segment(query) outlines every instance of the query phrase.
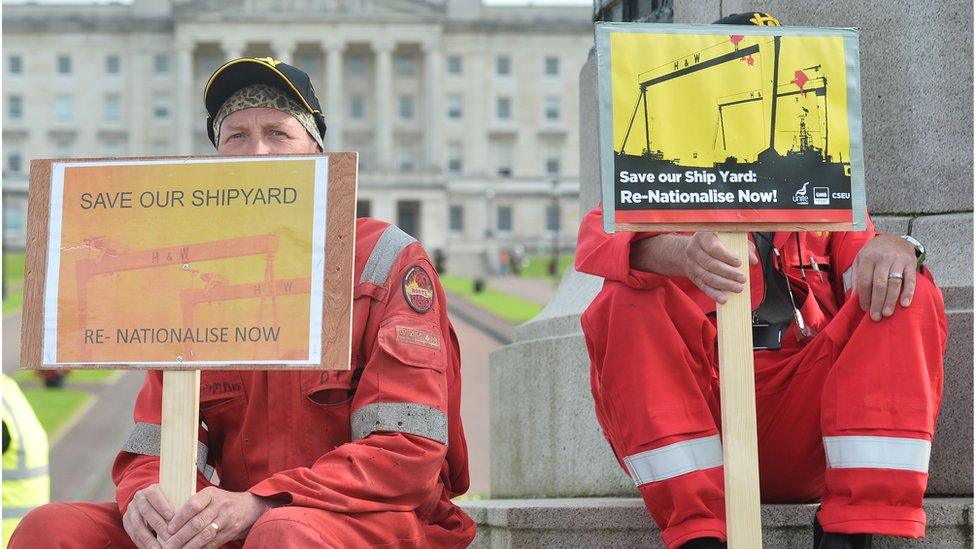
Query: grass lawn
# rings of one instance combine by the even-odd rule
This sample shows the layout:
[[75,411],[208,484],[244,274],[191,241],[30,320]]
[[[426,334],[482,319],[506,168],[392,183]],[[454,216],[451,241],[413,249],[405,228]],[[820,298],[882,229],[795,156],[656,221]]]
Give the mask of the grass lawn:
[[23,301],[23,282],[25,254],[22,252],[12,252],[4,254],[4,265],[5,269],[3,273],[7,286],[7,298],[3,300],[2,309],[4,315],[20,309]]
[[560,254],[558,258],[558,267],[556,277],[549,276],[549,266],[551,259],[551,255],[531,255],[527,256],[527,264],[522,271],[521,276],[529,278],[545,278],[549,279],[561,277],[566,269],[573,263],[574,259],[573,255]]
[[[122,372],[118,370],[72,370],[68,375],[66,379],[66,384],[70,385],[75,383],[100,385],[113,383],[121,374]],[[40,385],[41,382],[38,375],[31,371],[25,371],[23,370],[16,373],[13,377],[22,387],[25,385]]]
[[514,296],[497,291],[486,285],[485,289],[480,294],[476,294],[473,289],[473,281],[469,278],[452,275],[442,275],[440,279],[445,291],[461,296],[482,308],[507,321],[520,324],[534,317],[542,310],[541,306]]
[[69,389],[22,388],[23,392],[48,436],[49,440],[53,439],[68,422],[94,395],[87,392]]

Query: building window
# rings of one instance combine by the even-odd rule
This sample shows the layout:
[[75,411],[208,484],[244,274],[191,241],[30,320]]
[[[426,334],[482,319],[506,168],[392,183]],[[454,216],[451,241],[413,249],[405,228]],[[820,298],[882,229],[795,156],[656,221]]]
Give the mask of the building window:
[[353,54],[348,57],[348,70],[351,75],[362,76],[366,74],[366,67],[365,56],[362,54],[356,53],[358,54]]
[[310,74],[318,72],[320,66],[318,57],[315,53],[304,52],[297,55],[295,61],[295,66]]
[[554,205],[550,205],[546,207],[546,230],[552,233],[557,233],[560,229],[560,208]]
[[70,56],[66,55],[58,55],[56,62],[57,73],[63,75],[70,75],[72,71],[72,60]]
[[56,156],[62,158],[72,157],[73,145],[73,141],[69,138],[62,138],[55,141],[55,146]]
[[513,227],[513,214],[511,206],[499,206],[496,211],[497,230],[502,233],[507,233],[512,231]]
[[397,157],[397,166],[400,172],[413,172],[416,168],[416,154],[411,150],[405,148],[399,150]]
[[119,75],[121,72],[121,61],[118,55],[110,55],[106,57],[106,73],[110,75]]
[[8,57],[8,74],[15,75],[19,75],[23,74],[23,63],[21,55],[12,55]]
[[105,122],[112,123],[119,122],[121,119],[121,98],[119,94],[109,94],[105,96],[104,113],[104,118]]
[[447,115],[450,120],[461,120],[463,116],[463,97],[458,94],[452,94],[447,97]]
[[7,114],[10,120],[21,120],[23,117],[23,97],[19,95],[9,95],[7,103]]
[[170,72],[170,57],[166,54],[158,53],[160,54],[155,54],[153,62],[154,73],[157,75],[168,75]]
[[109,139],[105,141],[103,148],[105,155],[109,157],[119,157],[125,155],[125,142],[121,139],[115,138],[117,139]]
[[458,233],[463,232],[464,218],[464,210],[462,205],[451,205],[449,208],[449,229],[451,232]]
[[158,93],[153,96],[153,115],[155,120],[160,121],[167,121],[170,119],[171,107],[171,100],[169,94]]
[[73,119],[73,99],[70,95],[60,94],[55,97],[55,113],[56,121],[60,123],[70,123]]
[[545,172],[547,177],[551,179],[559,178],[561,170],[561,163],[559,158],[551,157],[546,159],[545,166]]
[[545,104],[544,113],[546,121],[553,122],[559,121],[561,117],[561,101],[559,96],[549,96],[545,98]]
[[511,121],[512,115],[511,110],[512,102],[510,97],[505,96],[496,98],[496,120],[504,122]]
[[452,55],[447,58],[447,70],[448,74],[457,76],[462,74],[463,69],[462,58],[456,55]]
[[356,217],[371,217],[371,201],[369,200],[361,199],[356,201]]
[[511,73],[511,58],[508,56],[497,56],[495,62],[495,69],[496,75],[501,76],[509,76]]
[[461,142],[453,141],[448,144],[448,153],[447,170],[450,175],[460,175],[463,169],[463,146]]
[[4,210],[3,215],[3,229],[5,233],[12,234],[22,234],[25,229],[25,208],[20,204],[14,201],[5,200],[3,206]]
[[22,160],[23,160],[21,153],[17,152],[10,152],[7,156],[7,160],[6,165],[7,171],[16,174],[21,174],[23,166]]
[[416,70],[414,57],[410,54],[398,54],[395,58],[395,71],[397,76],[407,78],[414,77]]
[[508,143],[500,143],[497,148],[497,167],[496,172],[499,177],[506,178],[511,178],[513,175],[513,166],[514,150],[512,144]]
[[355,94],[350,97],[350,118],[354,120],[363,120],[365,117],[365,99],[363,95],[359,94]]
[[220,59],[216,53],[210,52],[201,54],[199,68],[202,77],[207,78],[219,67]]
[[398,112],[400,120],[412,120],[414,116],[414,98],[410,95],[400,95],[398,98]]
[[553,56],[549,56],[545,58],[544,65],[544,71],[546,76],[558,76],[560,72],[560,58]]

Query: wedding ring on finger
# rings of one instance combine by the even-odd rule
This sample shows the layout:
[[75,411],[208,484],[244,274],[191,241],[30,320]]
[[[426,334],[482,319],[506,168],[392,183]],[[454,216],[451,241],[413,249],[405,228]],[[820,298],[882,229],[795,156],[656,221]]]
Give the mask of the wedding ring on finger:
[[212,522],[208,527],[213,529],[216,532],[214,533],[219,532],[220,527],[219,526],[216,522]]
[[897,272],[892,272],[888,274],[888,279],[891,280],[897,280],[901,281],[904,278],[902,274]]

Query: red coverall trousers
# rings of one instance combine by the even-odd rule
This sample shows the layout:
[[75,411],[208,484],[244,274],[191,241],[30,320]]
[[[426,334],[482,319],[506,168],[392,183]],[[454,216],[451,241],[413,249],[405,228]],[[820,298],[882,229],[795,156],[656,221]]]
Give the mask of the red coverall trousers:
[[[760,479],[763,501],[823,501],[819,519],[826,532],[870,533],[912,537],[924,537],[925,519],[922,502],[927,480],[928,457],[942,392],[942,358],[947,332],[942,295],[930,278],[920,275],[911,307],[897,309],[893,316],[874,323],[860,308],[857,298],[848,299],[833,318],[819,323],[817,334],[800,346],[790,328],[781,350],[755,352]],[[719,374],[715,327],[699,306],[671,282],[639,290],[609,279],[582,319],[592,364],[591,382],[598,420],[622,467],[631,475],[670,549],[698,537],[725,538],[722,454],[720,438]]]

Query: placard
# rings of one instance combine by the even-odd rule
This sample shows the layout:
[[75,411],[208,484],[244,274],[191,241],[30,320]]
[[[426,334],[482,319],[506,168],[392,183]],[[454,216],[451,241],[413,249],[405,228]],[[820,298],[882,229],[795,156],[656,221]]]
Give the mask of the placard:
[[711,223],[720,230],[768,230],[863,230],[866,222],[861,134],[857,30],[750,26],[601,23],[596,27],[604,219],[606,230],[678,230],[685,224]]
[[356,173],[355,154],[341,153],[326,156],[233,158],[221,157],[135,160],[32,161],[28,236],[43,233],[44,239],[29,239],[27,259],[30,283],[25,285],[25,366],[62,367],[246,368],[348,367]]

